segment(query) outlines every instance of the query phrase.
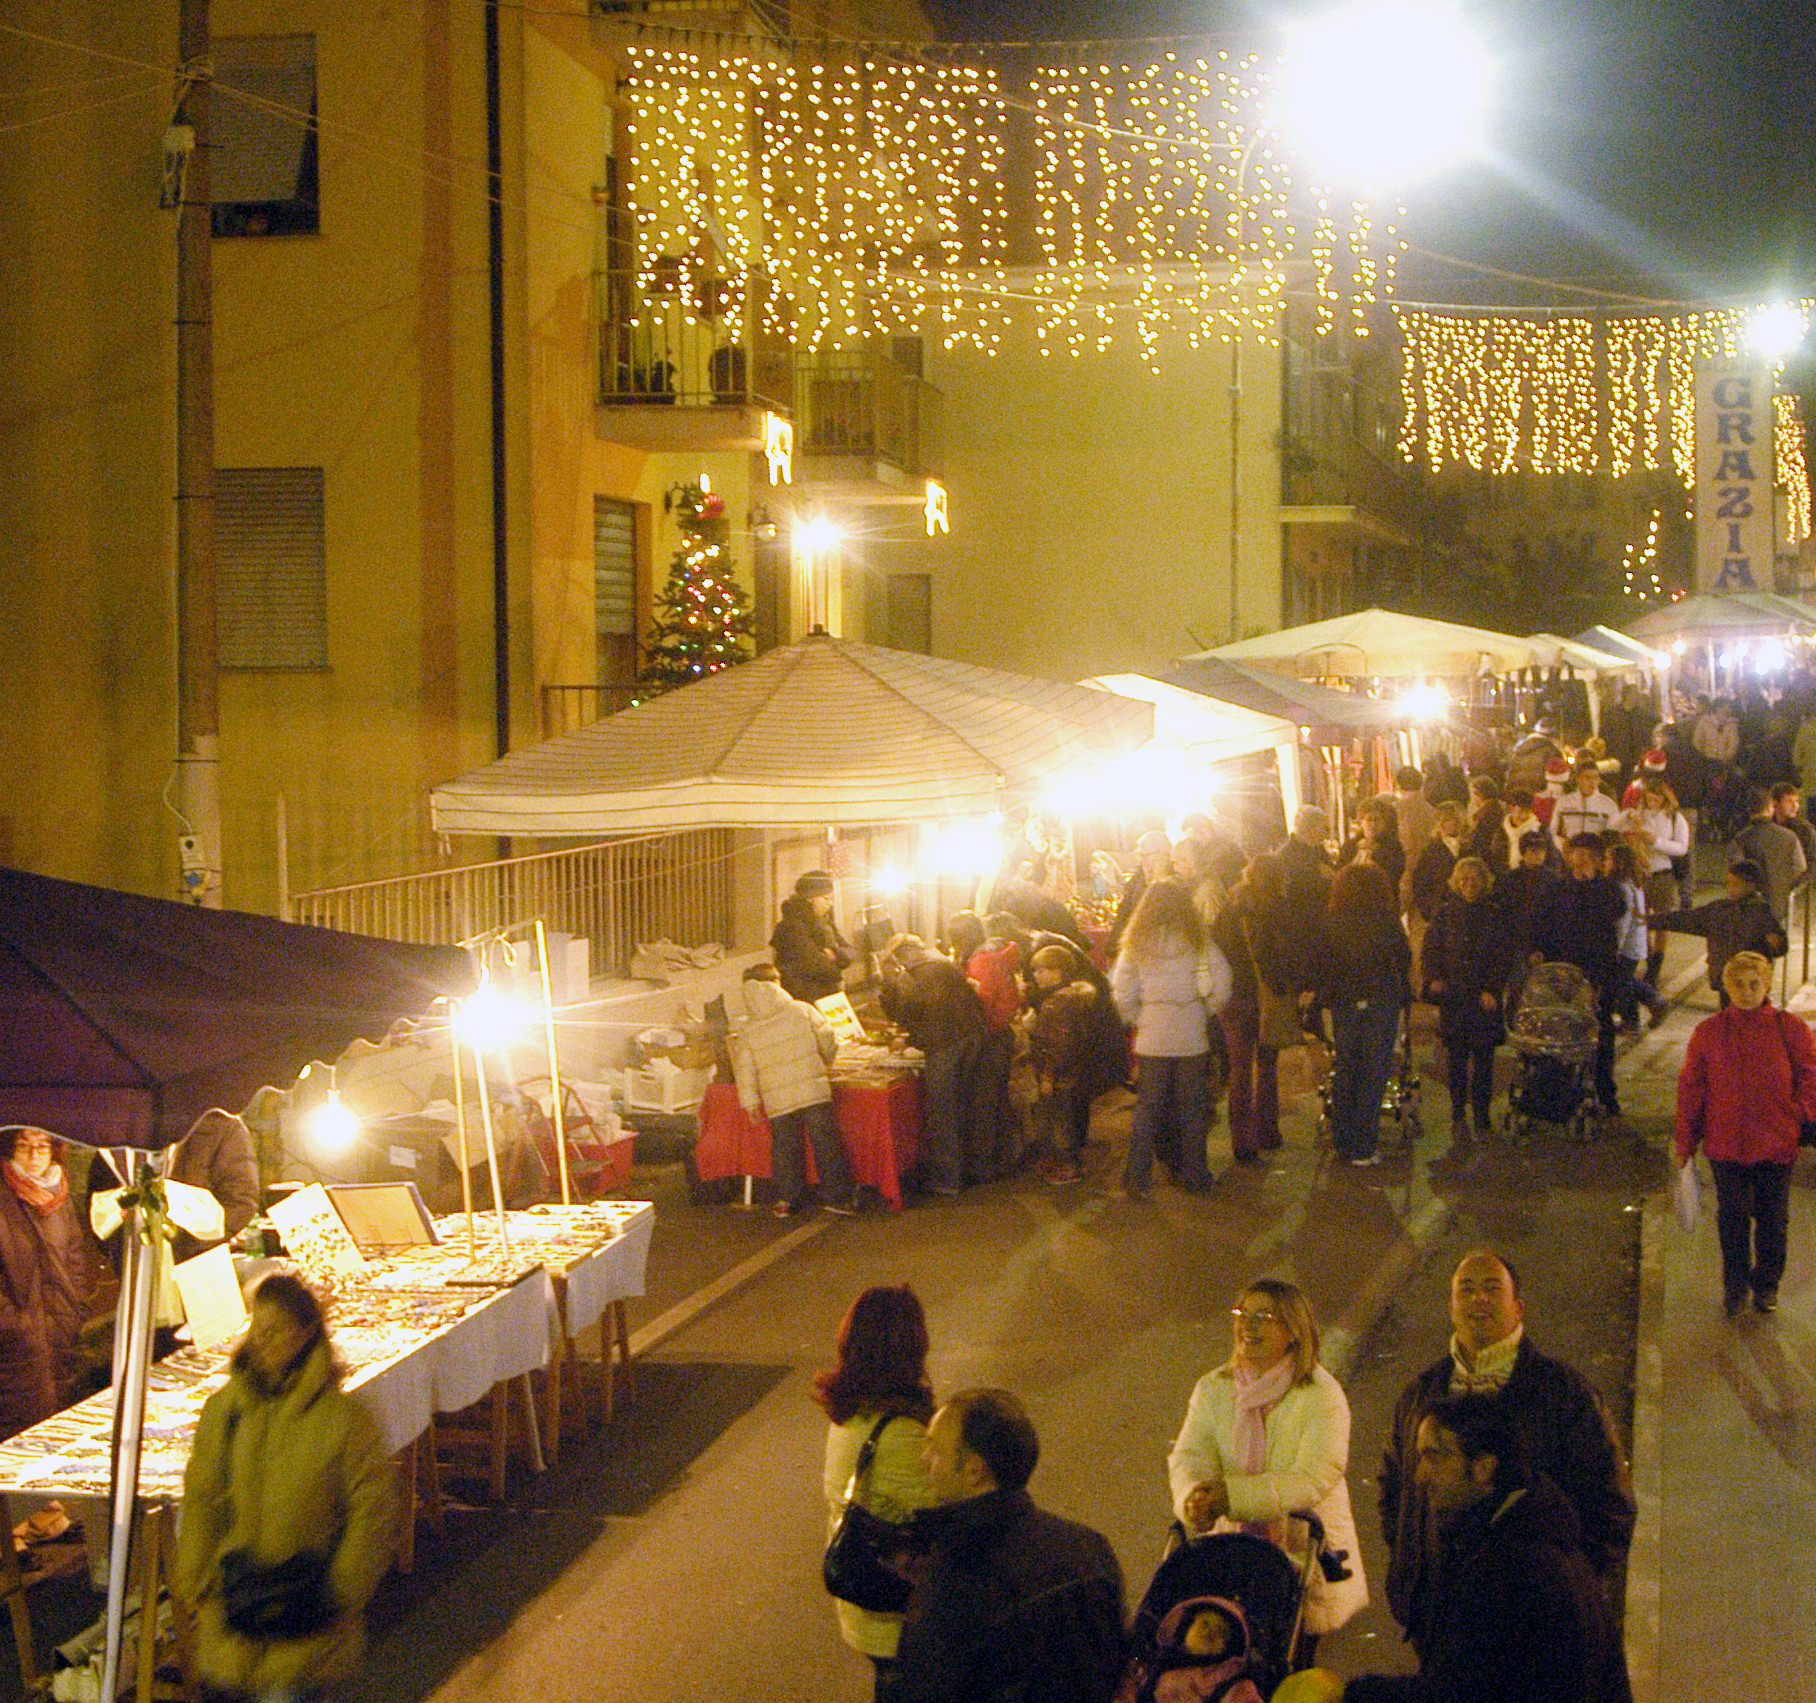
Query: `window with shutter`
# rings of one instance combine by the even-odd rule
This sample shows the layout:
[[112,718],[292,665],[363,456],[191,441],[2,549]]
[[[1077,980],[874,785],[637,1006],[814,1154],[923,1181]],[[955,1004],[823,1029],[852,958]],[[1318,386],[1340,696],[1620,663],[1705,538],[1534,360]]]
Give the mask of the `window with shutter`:
[[308,35],[217,38],[212,45],[215,68],[211,106],[211,202],[213,234],[217,237],[312,234],[319,230],[315,37]]
[[215,473],[217,664],[222,669],[327,669],[323,469],[316,467],[297,468],[222,468]]
[[594,497],[595,623],[598,685],[603,688],[628,687],[635,683],[637,672],[635,504],[610,498]]

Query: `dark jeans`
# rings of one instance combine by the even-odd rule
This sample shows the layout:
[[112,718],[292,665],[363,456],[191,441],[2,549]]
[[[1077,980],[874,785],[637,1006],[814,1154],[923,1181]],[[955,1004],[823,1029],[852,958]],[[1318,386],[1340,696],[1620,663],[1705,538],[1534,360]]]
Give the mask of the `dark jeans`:
[[898,1664],[894,1658],[876,1657],[871,1657],[875,1672],[874,1703],[889,1703],[897,1696],[898,1690],[896,1680]]
[[1711,1159],[1717,1195],[1717,1225],[1721,1251],[1724,1295],[1731,1299],[1743,1296],[1750,1287],[1755,1293],[1777,1289],[1786,1264],[1788,1235],[1788,1192],[1792,1165],[1769,1162],[1746,1163]]
[[1493,1076],[1497,1037],[1485,1024],[1459,1030],[1443,1029],[1452,1120],[1456,1122],[1463,1118],[1466,1104],[1471,1108],[1477,1131],[1485,1131],[1490,1125],[1493,1093]]
[[806,1192],[805,1145],[811,1142],[821,1193],[832,1200],[850,1196],[855,1186],[830,1104],[823,1102],[771,1118],[772,1176],[779,1197],[794,1203]]
[[1333,1141],[1338,1155],[1346,1159],[1367,1158],[1376,1151],[1379,1116],[1391,1071],[1400,1013],[1399,1007],[1387,1001],[1356,1002],[1340,1000],[1332,1003],[1333,1059],[1329,1112]]
[[1207,1053],[1186,1056],[1138,1055],[1137,1102],[1132,1116],[1129,1146],[1122,1185],[1131,1191],[1147,1187],[1156,1153],[1168,1165],[1183,1188],[1204,1188],[1210,1183],[1204,1145],[1212,1114]]
[[1055,1081],[1045,1099],[1043,1114],[1049,1141],[1054,1156],[1063,1160],[1078,1161],[1088,1141],[1092,1099],[1078,1083]]
[[1258,1007],[1232,1004],[1220,1015],[1229,1061],[1228,1106],[1232,1151],[1240,1156],[1280,1147],[1277,1050],[1260,1042]]
[[1614,1022],[1615,992],[1614,988],[1602,988],[1599,993],[1597,1010],[1598,1022],[1598,1043],[1594,1066],[1594,1079],[1596,1095],[1606,1109],[1612,1112],[1618,1107],[1618,1092],[1614,1072],[1616,1037]]
[[962,1186],[971,1125],[971,1056],[963,1043],[927,1046],[924,1051],[924,1126],[919,1167],[927,1187],[955,1191]]

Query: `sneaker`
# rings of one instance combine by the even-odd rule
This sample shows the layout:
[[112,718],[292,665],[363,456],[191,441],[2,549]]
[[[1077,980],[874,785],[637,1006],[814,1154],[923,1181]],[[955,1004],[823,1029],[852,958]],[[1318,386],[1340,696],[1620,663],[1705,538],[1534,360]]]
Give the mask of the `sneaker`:
[[1083,1177],[1083,1170],[1075,1163],[1056,1159],[1043,1167],[1040,1174],[1043,1182],[1052,1186],[1061,1186],[1077,1182]]
[[1655,1030],[1661,1027],[1669,1017],[1669,1006],[1661,999],[1648,1007],[1649,1015],[1648,1025],[1650,1029]]
[[1757,1312],[1763,1315],[1769,1315],[1776,1312],[1778,1305],[1778,1293],[1776,1287],[1756,1288],[1753,1293],[1753,1304]]
[[1745,1293],[1731,1292],[1724,1296],[1723,1308],[1725,1316],[1731,1320],[1737,1318],[1743,1307],[1745,1300]]
[[780,1219],[787,1219],[794,1215],[796,1208],[793,1202],[785,1198],[778,1198],[774,1203],[771,1210],[774,1216]]
[[1380,1165],[1382,1161],[1378,1152],[1360,1156],[1349,1157],[1346,1162],[1351,1168],[1368,1168]]
[[823,1211],[842,1216],[855,1215],[859,1208],[859,1199],[856,1189],[849,1194],[821,1202]]

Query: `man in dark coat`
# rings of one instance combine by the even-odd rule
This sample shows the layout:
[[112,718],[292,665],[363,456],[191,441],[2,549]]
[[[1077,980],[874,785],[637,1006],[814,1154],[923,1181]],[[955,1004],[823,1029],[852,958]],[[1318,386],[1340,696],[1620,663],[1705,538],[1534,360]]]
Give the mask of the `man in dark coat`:
[[879,1000],[884,1013],[924,1055],[924,1123],[919,1162],[920,1179],[937,1195],[957,1195],[965,1184],[991,1180],[1004,1167],[1006,1134],[1000,1123],[1006,1096],[992,1072],[1007,1065],[1007,1051],[992,1046],[989,1018],[977,990],[956,964],[927,948],[916,936],[904,935],[891,942],[882,955]]
[[1423,1651],[1431,1634],[1439,1533],[1433,1510],[1417,1479],[1417,1440],[1421,1423],[1434,1405],[1454,1393],[1495,1393],[1524,1449],[1526,1466],[1555,1485],[1573,1508],[1585,1557],[1602,1583],[1610,1607],[1624,1599],[1626,1557],[1635,1521],[1635,1507],[1626,1461],[1606,1406],[1576,1370],[1539,1352],[1525,1335],[1517,1275],[1503,1258],[1485,1249],[1466,1254],[1452,1277],[1450,1309],[1453,1329],[1451,1352],[1410,1382],[1396,1406],[1391,1444],[1384,1454],[1378,1485],[1382,1529],[1391,1553],[1386,1586],[1389,1604],[1411,1642]]
[[1802,841],[1793,831],[1775,819],[1771,794],[1765,787],[1753,787],[1746,795],[1747,823],[1732,839],[1728,848],[1729,861],[1749,860],[1759,866],[1765,877],[1763,894],[1781,928],[1787,922],[1790,894],[1806,875],[1809,867]]
[[899,1703],[1110,1703],[1126,1657],[1123,1582],[1114,1552],[1101,1534],[1038,1509],[1025,1488],[1038,1458],[1038,1438],[1019,1402],[1004,1390],[971,1390],[955,1395],[933,1416],[924,1450],[929,1486],[937,1504],[915,1516],[914,1529],[926,1551],[921,1576],[906,1611],[890,1695]]
[[852,949],[832,920],[834,881],[829,872],[813,869],[798,878],[792,896],[782,903],[780,919],[769,943],[783,987],[792,997],[811,1003],[841,990],[844,969],[855,960]]
[[1689,909],[1662,913],[1651,921],[1660,930],[1702,936],[1706,942],[1706,958],[1709,981],[1724,1009],[1729,998],[1722,984],[1722,974],[1729,959],[1741,950],[1756,951],[1773,960],[1785,954],[1788,939],[1762,894],[1765,877],[1757,863],[1741,858],[1730,865],[1726,878],[1727,896]]
[[1580,1546],[1577,1522],[1568,1501],[1552,1483],[1526,1470],[1521,1436],[1505,1403],[1491,1395],[1468,1394],[1443,1398],[1426,1412],[1416,1431],[1416,1482],[1438,1520],[1440,1543],[1418,1675],[1407,1677],[1360,1676],[1347,1682],[1345,1703],[1629,1703],[1631,1691],[1611,1609]]

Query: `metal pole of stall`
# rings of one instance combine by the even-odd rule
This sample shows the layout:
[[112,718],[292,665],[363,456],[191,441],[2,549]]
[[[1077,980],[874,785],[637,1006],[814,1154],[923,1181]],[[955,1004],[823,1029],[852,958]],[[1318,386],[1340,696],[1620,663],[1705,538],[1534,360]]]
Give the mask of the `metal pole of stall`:
[[548,957],[547,935],[543,919],[537,918],[534,924],[544,1008],[553,1123],[563,1205],[572,1205],[572,1200],[566,1144],[562,1088],[557,1057],[556,1031]]
[[470,1261],[477,1261],[477,1244],[470,1172],[470,1155],[468,1146],[463,1078],[458,1031],[452,1020],[449,1029],[453,1072],[456,1128],[464,1214],[466,1220]]

